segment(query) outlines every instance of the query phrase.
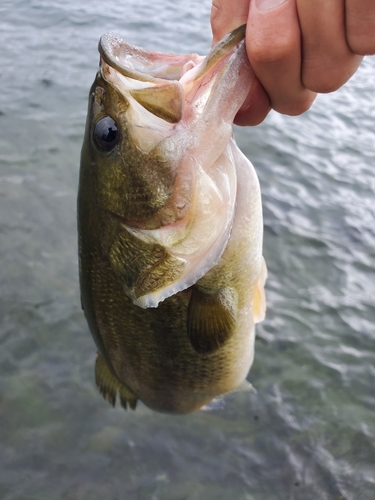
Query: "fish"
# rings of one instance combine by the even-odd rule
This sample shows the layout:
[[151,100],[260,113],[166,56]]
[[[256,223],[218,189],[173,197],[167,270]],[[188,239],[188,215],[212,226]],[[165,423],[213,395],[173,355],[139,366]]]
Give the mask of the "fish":
[[87,121],[82,149],[78,196],[78,235],[81,300],[83,310],[98,351],[95,368],[95,379],[100,392],[113,406],[118,397],[122,406],[135,409],[138,399],[152,410],[174,414],[192,413],[226,392],[250,386],[246,379],[254,358],[255,324],[264,318],[266,306],[264,288],[267,271],[262,253],[263,228],[260,186],[253,166],[236,144],[233,134],[233,120],[250,89],[252,72],[245,50],[245,26],[230,32],[203,57],[196,54],[178,55],[145,50],[129,44],[113,33],[103,35],[99,42],[100,65],[89,94]]

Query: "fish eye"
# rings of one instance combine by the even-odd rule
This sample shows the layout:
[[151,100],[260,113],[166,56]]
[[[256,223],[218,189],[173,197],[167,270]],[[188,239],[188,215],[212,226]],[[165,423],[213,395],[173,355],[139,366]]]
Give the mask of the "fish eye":
[[115,121],[109,116],[105,116],[100,118],[95,125],[93,133],[94,140],[97,146],[101,149],[105,151],[109,151],[113,149],[117,144],[119,140],[119,133],[117,125]]

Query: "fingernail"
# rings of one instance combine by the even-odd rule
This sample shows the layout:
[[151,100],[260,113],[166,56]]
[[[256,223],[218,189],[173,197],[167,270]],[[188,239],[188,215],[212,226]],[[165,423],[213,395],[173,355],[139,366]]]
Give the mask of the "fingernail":
[[255,3],[258,10],[268,10],[273,8],[285,2],[287,0],[255,0]]

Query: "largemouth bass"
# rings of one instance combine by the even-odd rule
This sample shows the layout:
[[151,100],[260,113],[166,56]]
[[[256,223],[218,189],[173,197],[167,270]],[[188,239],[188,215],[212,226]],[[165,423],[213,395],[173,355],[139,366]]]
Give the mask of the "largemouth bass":
[[100,68],[90,92],[87,122],[82,152],[78,202],[79,253],[82,306],[99,353],[96,364],[96,382],[103,396],[114,405],[118,394],[122,405],[134,408],[138,398],[155,411],[186,413],[196,410],[217,396],[237,388],[245,381],[254,357],[254,324],[263,319],[265,310],[264,287],[266,269],[262,256],[263,225],[259,183],[252,165],[236,146],[232,131],[233,119],[248,93],[252,77],[244,46],[245,28],[241,27],[229,34],[204,57],[193,54],[180,56],[146,51],[128,44],[113,34],[104,35],[99,42]]

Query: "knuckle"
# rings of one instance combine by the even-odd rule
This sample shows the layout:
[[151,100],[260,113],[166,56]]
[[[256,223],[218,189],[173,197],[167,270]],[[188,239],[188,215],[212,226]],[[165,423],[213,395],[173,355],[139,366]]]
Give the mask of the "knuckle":
[[317,93],[331,93],[339,89],[345,82],[337,81],[330,78],[323,78],[318,79],[314,78],[313,79],[305,78],[302,79],[304,85],[310,90]]
[[365,35],[348,35],[347,42],[352,52],[358,55],[364,56],[369,55],[375,55],[375,37],[369,38]]
[[304,86],[311,91],[318,93],[330,93],[337,90],[348,81],[355,72],[359,64],[355,58],[334,61],[330,61],[324,60],[317,64],[305,64],[302,70],[302,75],[301,79]]
[[247,41],[247,50],[251,63],[258,65],[267,65],[285,60],[295,51],[295,45],[292,39],[288,37],[279,39],[277,44],[273,43],[272,37],[263,37],[251,38]]
[[353,4],[346,14],[346,22],[347,42],[353,53],[360,55],[371,55],[375,54],[375,38],[374,34],[375,30],[375,10],[372,6],[372,11],[368,8],[364,14],[359,2],[357,5]]
[[276,111],[280,113],[291,116],[296,116],[300,115],[304,113],[310,109],[316,97],[315,93],[309,91],[305,91],[298,99],[294,99],[287,102],[278,103],[277,105],[271,107]]
[[302,100],[301,100],[295,108],[290,111],[289,115],[294,116],[299,115],[304,113],[310,109],[315,99],[316,95],[315,93],[313,97],[306,98]]

